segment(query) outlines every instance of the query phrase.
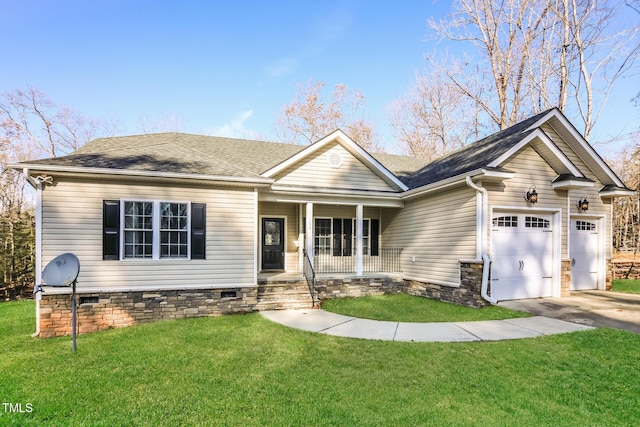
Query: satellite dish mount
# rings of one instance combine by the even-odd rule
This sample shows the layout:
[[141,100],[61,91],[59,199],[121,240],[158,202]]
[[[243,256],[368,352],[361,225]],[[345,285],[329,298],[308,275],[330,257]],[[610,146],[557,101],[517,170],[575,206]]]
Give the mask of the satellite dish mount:
[[[58,256],[48,263],[42,273],[42,280],[46,286],[57,287],[72,287],[72,299],[71,303],[72,313],[72,351],[76,353],[77,319],[76,284],[80,269],[80,264],[77,256],[71,253],[65,253]],[[36,292],[40,291],[44,292],[42,289],[42,284],[37,286]]]

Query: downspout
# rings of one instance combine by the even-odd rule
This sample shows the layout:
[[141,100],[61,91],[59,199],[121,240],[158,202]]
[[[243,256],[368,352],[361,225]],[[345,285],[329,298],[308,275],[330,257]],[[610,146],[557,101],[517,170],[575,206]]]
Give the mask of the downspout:
[[42,244],[42,198],[43,182],[39,177],[35,178],[31,178],[30,173],[28,168],[23,168],[23,175],[26,181],[36,190],[35,209],[35,279],[34,288],[36,304],[36,332],[31,336],[36,337],[40,335],[40,301],[42,296],[39,290],[42,282],[42,256],[41,252]]
[[480,250],[481,254],[479,254],[483,262],[481,293],[482,298],[493,304],[497,304],[498,300],[488,295],[488,284],[491,260],[487,253],[487,232],[486,228],[488,223],[488,191],[484,188],[475,184],[472,180],[470,176],[466,176],[466,182],[468,186],[476,190],[481,196],[481,206],[480,223]]

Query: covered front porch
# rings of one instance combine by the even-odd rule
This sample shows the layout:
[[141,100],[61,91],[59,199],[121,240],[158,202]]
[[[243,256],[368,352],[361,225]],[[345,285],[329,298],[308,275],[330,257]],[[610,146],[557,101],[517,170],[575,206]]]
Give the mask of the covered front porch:
[[263,278],[265,273],[293,273],[304,274],[306,268],[311,267],[316,275],[333,275],[337,274],[358,277],[365,275],[384,273],[402,273],[402,248],[384,247],[384,233],[385,225],[398,211],[398,207],[368,205],[364,203],[353,204],[343,201],[339,204],[323,201],[298,203],[288,202],[260,201],[258,205],[259,221],[259,230],[258,271]]

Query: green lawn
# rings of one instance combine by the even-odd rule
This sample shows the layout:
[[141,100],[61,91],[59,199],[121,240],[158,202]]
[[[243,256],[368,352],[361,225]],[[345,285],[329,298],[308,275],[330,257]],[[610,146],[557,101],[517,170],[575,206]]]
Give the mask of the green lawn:
[[622,292],[640,294],[640,280],[631,280],[633,279],[624,280],[622,279],[612,280],[612,291],[618,292]]
[[5,403],[32,405],[32,413],[9,413],[0,406],[0,425],[75,426],[168,425],[307,426],[406,425],[579,426],[640,425],[640,366],[638,359],[640,336],[629,332],[606,329],[512,341],[464,343],[409,343],[357,340],[303,332],[269,322],[257,314],[160,322],[78,336],[78,352],[72,355],[70,337],[42,340],[32,338],[34,302],[0,303],[0,399]]
[[393,295],[373,296],[358,298],[343,298],[324,301],[321,307],[325,310],[340,314],[362,318],[386,321],[421,322],[466,321],[491,320],[499,320],[520,317],[529,317],[530,314],[511,310],[496,306],[491,306],[479,309],[462,306],[404,294]]

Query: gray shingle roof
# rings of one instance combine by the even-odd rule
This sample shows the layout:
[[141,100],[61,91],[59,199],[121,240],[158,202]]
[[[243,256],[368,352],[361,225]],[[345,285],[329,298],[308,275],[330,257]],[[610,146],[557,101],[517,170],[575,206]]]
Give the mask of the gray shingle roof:
[[[161,172],[223,176],[234,178],[259,178],[261,174],[304,149],[304,146],[271,142],[177,133],[161,133],[96,139],[67,156],[27,162],[31,165],[44,165]],[[485,167],[519,142],[534,130],[527,130],[549,111],[546,111],[442,157],[430,163],[414,157],[386,154],[372,154],[372,156],[410,188],[420,187]]]
[[92,141],[69,155],[60,157],[29,162],[31,164],[39,164],[144,171],[150,171],[254,178],[273,165],[282,161],[304,148],[303,146],[239,139],[176,133],[155,134],[102,138]]
[[405,184],[411,188],[420,187],[486,167],[494,160],[498,158],[535,130],[529,128],[547,114],[551,110],[547,110],[508,128],[493,134],[474,143],[469,144],[434,161],[409,176]]

